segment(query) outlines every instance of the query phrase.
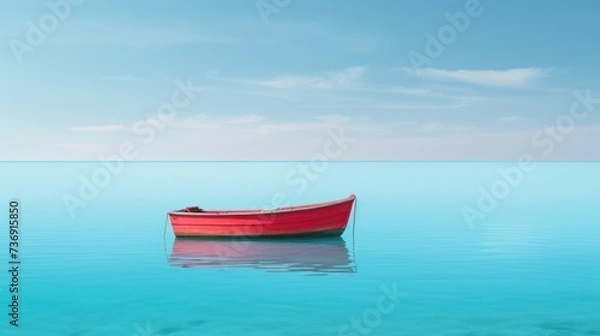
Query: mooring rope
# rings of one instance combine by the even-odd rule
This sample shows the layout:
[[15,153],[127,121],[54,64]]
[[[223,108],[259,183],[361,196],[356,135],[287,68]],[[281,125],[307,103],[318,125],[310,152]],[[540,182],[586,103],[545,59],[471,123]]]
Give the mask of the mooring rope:
[[357,206],[358,200],[356,197],[354,201],[353,218],[353,222],[352,227],[353,225],[352,232],[352,249],[354,262],[356,270],[357,270],[358,267],[357,262],[355,248],[355,234],[356,218]]
[[169,221],[169,216],[167,213],[166,217],[163,234],[164,251],[165,255],[167,264],[169,263],[169,259],[167,249],[166,235],[167,231],[167,225]]

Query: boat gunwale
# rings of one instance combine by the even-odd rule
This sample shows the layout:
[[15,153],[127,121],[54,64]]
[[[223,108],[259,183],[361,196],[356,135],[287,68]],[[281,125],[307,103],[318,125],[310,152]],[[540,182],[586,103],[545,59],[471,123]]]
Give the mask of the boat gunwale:
[[261,209],[239,210],[203,210],[199,212],[187,212],[183,209],[166,212],[170,216],[174,215],[177,216],[222,216],[253,216],[267,214],[276,214],[298,212],[323,208],[327,207],[355,201],[356,197],[353,193],[346,198],[333,201],[324,202],[301,205],[281,207],[273,209]]

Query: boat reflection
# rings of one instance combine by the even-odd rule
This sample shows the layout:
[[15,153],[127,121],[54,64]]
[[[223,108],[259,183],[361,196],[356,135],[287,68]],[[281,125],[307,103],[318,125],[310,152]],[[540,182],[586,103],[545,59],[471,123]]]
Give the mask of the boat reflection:
[[296,272],[309,273],[313,275],[325,275],[331,273],[356,273],[356,268],[350,257],[345,241],[340,237],[331,237],[329,238],[283,239],[271,240],[246,240],[242,239],[232,240],[192,238],[176,238],[173,247],[169,260],[171,266],[191,268],[206,268],[217,267],[250,268],[261,269],[271,272]]

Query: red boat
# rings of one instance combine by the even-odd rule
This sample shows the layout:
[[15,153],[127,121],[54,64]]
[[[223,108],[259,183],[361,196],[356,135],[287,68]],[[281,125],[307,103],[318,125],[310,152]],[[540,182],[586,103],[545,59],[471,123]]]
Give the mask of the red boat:
[[345,230],[356,198],[353,194],[344,199],[328,202],[298,206],[290,206],[267,210],[238,210],[234,211],[220,210],[204,210],[194,206],[175,211],[167,212],[176,237],[279,237],[302,236],[340,236]]

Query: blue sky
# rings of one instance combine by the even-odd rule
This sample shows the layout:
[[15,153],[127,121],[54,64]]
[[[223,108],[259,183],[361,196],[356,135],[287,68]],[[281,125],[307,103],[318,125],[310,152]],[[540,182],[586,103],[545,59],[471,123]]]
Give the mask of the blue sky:
[[[6,43],[0,54],[0,112],[3,116],[1,140],[15,145],[0,148],[0,158],[10,160],[94,159],[116,153],[123,142],[132,143],[139,153],[134,159],[308,159],[321,152],[333,134],[343,133],[353,139],[338,159],[427,160],[515,160],[525,153],[541,160],[599,160],[596,142],[600,134],[600,77],[598,27],[600,4],[591,0],[572,3],[561,1],[530,2],[481,0],[439,1],[310,1],[290,0],[222,1],[145,1],[51,0],[47,2],[1,2],[0,38]],[[164,120],[157,116],[161,108],[179,89],[175,81],[193,86],[189,101]],[[545,128],[570,119],[575,122],[553,138]],[[428,33],[435,37],[440,47],[435,54],[427,53]],[[576,120],[570,112],[576,101],[587,115]],[[63,16],[44,33],[41,21],[50,22],[47,15]],[[440,43],[439,32],[450,27],[455,35]],[[594,103],[586,106],[573,92],[587,93]],[[32,31],[39,29],[45,37],[31,41]],[[416,65],[414,55],[425,57],[429,61]],[[141,130],[155,127],[152,138]],[[458,18],[454,26],[448,16]]]

